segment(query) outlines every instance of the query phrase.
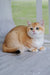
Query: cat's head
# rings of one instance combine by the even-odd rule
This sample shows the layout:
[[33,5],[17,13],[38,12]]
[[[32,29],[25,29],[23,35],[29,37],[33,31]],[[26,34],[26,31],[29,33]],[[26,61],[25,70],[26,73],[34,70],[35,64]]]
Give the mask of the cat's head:
[[44,21],[42,21],[38,23],[39,22],[32,23],[28,21],[27,33],[29,37],[33,38],[37,38],[45,36],[44,35],[44,29],[45,31],[44,26]]

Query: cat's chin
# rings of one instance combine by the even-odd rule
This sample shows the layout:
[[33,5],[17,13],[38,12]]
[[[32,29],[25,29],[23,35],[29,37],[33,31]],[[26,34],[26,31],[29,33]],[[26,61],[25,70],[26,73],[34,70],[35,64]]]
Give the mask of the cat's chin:
[[33,38],[37,39],[44,38],[44,35],[34,35]]
[[44,37],[44,35],[32,35],[34,36],[29,35],[30,38],[34,39],[38,39]]

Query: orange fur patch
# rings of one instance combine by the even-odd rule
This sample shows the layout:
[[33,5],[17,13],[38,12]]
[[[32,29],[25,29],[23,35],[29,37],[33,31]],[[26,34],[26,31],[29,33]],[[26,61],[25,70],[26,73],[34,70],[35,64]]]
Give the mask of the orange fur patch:
[[36,53],[37,49],[38,48],[35,48],[31,51],[34,52],[35,51]]
[[39,27],[39,30],[43,31],[45,30],[41,27]]
[[35,27],[39,25],[39,23],[32,23],[32,26]]
[[44,50],[44,47],[41,47],[39,50],[42,51],[40,50]]

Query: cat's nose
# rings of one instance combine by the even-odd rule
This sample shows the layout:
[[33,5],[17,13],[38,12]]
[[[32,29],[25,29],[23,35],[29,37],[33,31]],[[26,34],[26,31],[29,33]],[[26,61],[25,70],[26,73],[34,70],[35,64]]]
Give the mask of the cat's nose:
[[33,32],[35,32],[34,29]]

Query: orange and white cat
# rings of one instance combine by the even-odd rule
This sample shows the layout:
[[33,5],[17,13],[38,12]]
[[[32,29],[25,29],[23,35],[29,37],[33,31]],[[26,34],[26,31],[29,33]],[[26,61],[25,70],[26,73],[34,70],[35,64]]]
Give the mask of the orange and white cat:
[[35,52],[39,50],[43,50],[46,48],[43,47],[44,39],[44,29],[45,31],[44,27],[44,23],[42,20],[40,23],[36,22],[34,23],[28,22],[28,26],[23,26],[25,25],[21,26],[23,25],[19,26],[18,26],[14,28],[6,35],[3,45],[3,51],[6,52],[12,52],[23,53],[23,52],[28,50],[34,52],[35,50]]

